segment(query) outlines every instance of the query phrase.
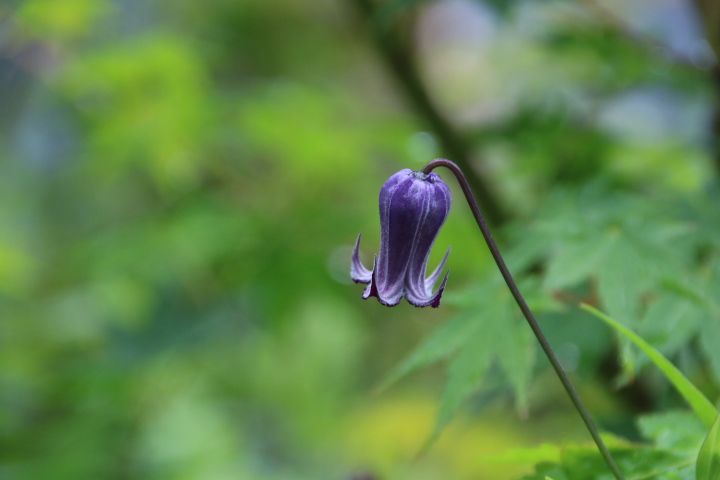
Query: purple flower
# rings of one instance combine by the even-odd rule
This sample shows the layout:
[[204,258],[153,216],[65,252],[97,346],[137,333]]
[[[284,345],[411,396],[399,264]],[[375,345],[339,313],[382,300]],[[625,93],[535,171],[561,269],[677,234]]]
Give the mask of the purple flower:
[[433,287],[440,276],[449,254],[449,250],[435,270],[426,278],[427,263],[432,245],[449,212],[451,201],[450,190],[438,175],[433,173],[427,174],[405,169],[391,176],[382,187],[379,197],[381,228],[380,251],[374,262],[372,271],[365,268],[359,258],[360,235],[358,236],[353,252],[351,267],[351,277],[354,282],[368,284],[363,294],[364,300],[374,295],[385,306],[396,306],[404,296],[413,305],[419,307],[438,306],[447,281],[447,273],[436,293],[432,293]]

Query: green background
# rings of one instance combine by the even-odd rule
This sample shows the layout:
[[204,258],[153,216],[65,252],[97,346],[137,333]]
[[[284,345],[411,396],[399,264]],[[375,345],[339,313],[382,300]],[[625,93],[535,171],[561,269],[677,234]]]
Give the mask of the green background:
[[[717,126],[719,89],[713,52],[720,15],[710,1],[520,1],[206,0],[3,0],[0,4],[0,479],[503,479],[530,473],[537,461],[557,458],[553,444],[589,444],[588,436],[509,300],[459,191],[448,175],[456,201],[431,256],[433,266],[450,245],[449,282],[441,309],[387,308],[360,298],[362,289],[348,279],[350,250],[357,234],[363,233],[362,257],[368,265],[379,243],[377,192],[387,177],[401,168],[419,169],[437,155],[458,160],[486,194],[485,203],[500,242],[560,356],[603,429],[632,442],[642,442],[635,416],[685,406],[646,359],[577,307],[582,300],[603,308],[669,356],[714,401],[720,384],[720,296]],[[485,371],[464,370],[446,339],[435,359],[449,361],[414,374],[385,390],[376,387],[431,331],[460,315],[479,323],[480,333],[458,335],[475,343],[461,351],[497,354]],[[432,431],[439,407],[448,427],[431,447],[417,456]]]

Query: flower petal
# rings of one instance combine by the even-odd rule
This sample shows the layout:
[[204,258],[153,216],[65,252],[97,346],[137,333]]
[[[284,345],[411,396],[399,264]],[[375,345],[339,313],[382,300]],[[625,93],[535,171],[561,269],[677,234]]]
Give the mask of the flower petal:
[[439,265],[435,269],[425,281],[425,285],[426,291],[431,292],[437,280],[440,276],[445,265],[448,259],[450,253],[450,249],[449,247]]
[[448,279],[448,274],[447,272],[438,290],[435,295],[429,294],[426,296],[417,296],[412,292],[408,291],[406,294],[407,301],[411,304],[416,307],[425,307],[429,306],[433,308],[437,308],[438,307]]
[[350,275],[352,280],[356,283],[362,283],[366,284],[371,282],[372,272],[363,265],[359,257],[359,248],[361,239],[361,235],[358,235],[353,249]]
[[434,174],[430,174],[426,180],[418,183],[419,187],[423,188],[423,196],[425,201],[419,214],[420,219],[418,227],[412,242],[412,250],[409,260],[405,280],[405,290],[416,299],[431,297],[432,287],[440,275],[445,262],[447,258],[447,254],[437,269],[426,279],[426,269],[432,246],[448,214],[451,204],[450,192],[446,185]]
[[402,298],[403,294],[402,287],[398,292],[394,292],[391,296],[383,295],[383,292],[379,291],[377,279],[377,265],[378,259],[375,257],[370,283],[368,284],[363,293],[362,298],[367,299],[372,296],[376,297],[381,304],[387,306],[394,306],[398,304]]
[[380,247],[375,271],[378,291],[381,297],[391,303],[402,297],[408,264],[411,258],[415,236],[421,221],[419,214],[421,200],[414,193],[414,188],[415,179],[411,170],[404,170],[392,176],[380,191],[380,210],[381,230]]

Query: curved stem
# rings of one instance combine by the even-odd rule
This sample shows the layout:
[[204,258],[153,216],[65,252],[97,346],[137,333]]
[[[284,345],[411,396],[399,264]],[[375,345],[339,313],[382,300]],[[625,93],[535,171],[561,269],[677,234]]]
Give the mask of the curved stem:
[[461,169],[454,162],[444,159],[436,159],[427,164],[423,170],[426,174],[439,167],[445,167],[453,173],[461,187],[471,210],[492,255],[506,283],[519,307],[570,398],[581,417],[594,441],[616,479],[623,480],[624,478],[612,456],[600,436],[598,429],[570,379],[564,370],[552,348],[520,291],[501,254],[492,236],[489,228],[473,195],[467,180]]

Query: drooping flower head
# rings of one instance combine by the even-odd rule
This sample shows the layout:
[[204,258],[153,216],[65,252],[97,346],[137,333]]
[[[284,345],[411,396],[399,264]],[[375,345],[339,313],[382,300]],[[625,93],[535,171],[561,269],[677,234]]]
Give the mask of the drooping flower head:
[[367,269],[359,259],[360,236],[358,236],[353,252],[351,267],[351,279],[357,283],[368,284],[363,294],[364,299],[374,296],[384,305],[391,306],[397,305],[404,296],[408,302],[417,307],[438,306],[447,281],[447,273],[436,293],[432,292],[434,285],[441,274],[449,253],[448,251],[436,269],[426,278],[427,263],[432,245],[448,214],[451,204],[450,190],[437,174],[420,172],[404,169],[391,176],[382,187],[379,197],[381,228],[380,250],[375,259],[373,269]]

